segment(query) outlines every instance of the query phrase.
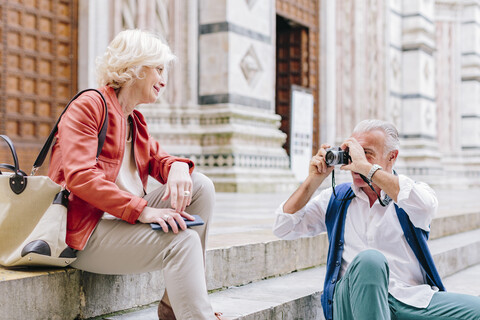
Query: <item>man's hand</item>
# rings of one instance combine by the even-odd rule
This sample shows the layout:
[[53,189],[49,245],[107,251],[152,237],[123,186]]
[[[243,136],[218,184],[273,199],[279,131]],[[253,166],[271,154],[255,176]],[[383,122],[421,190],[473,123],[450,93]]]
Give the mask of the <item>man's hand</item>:
[[324,176],[322,180],[332,172],[334,168],[333,166],[329,167],[326,163],[325,161],[326,149],[330,148],[330,145],[326,144],[322,144],[316,155],[311,158],[309,169],[309,175],[314,176]]
[[166,201],[170,196],[171,200],[171,205],[177,213],[183,212],[188,205],[190,205],[192,197],[192,187],[193,185],[191,177],[189,173],[189,167],[187,163],[181,162],[174,162],[171,166],[168,177],[166,185],[166,190],[164,195],[161,200]]
[[351,171],[367,176],[370,169],[372,165],[367,159],[363,148],[355,138],[351,137],[344,141],[340,148],[345,151],[348,147],[348,152],[351,158],[351,162],[347,165],[343,165],[339,168],[342,170],[347,170]]
[[284,205],[283,210],[286,213],[294,213],[303,208],[307,203],[326,177],[334,170],[334,166],[327,166],[325,162],[326,149],[331,147],[327,144],[322,144],[316,155],[312,157],[309,167],[309,174],[305,181],[300,186],[289,198]]

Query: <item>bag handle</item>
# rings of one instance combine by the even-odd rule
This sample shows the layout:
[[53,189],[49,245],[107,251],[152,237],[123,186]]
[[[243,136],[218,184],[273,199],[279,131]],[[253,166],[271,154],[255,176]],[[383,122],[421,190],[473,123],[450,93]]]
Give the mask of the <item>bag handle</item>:
[[15,173],[17,173],[19,169],[19,164],[17,154],[14,146],[13,143],[9,137],[5,135],[0,135],[0,136],[8,145],[10,149],[14,162],[13,171],[11,165],[3,164],[2,165],[3,168],[8,169],[14,172]]
[[14,161],[14,165],[6,164],[0,164],[0,167],[15,172],[9,179],[10,187],[14,193],[19,194],[25,190],[27,184],[26,173],[19,169],[19,164],[17,154],[13,143],[9,137],[5,135],[0,135],[1,138],[7,143],[9,147]]
[[[1,165],[0,163],[0,168],[6,169],[13,172],[17,172],[15,170],[15,166],[13,165],[8,164],[4,163],[2,163]],[[0,173],[1,175],[1,170]]]
[[13,143],[9,137],[5,135],[0,135],[0,136],[8,145],[11,151],[12,156],[14,161],[14,165],[6,164],[4,163],[0,164],[0,168],[3,168],[13,172],[16,174],[24,175],[25,177],[26,173],[19,169],[19,163],[17,155],[16,150]]
[[33,166],[31,175],[35,175],[36,171],[41,167],[50,149],[52,143],[54,139],[55,135],[58,130],[58,125],[63,115],[67,110],[71,103],[76,99],[82,94],[88,91],[93,91],[97,92],[100,96],[104,105],[105,109],[105,115],[103,123],[100,131],[98,135],[98,141],[97,152],[96,157],[98,158],[100,154],[104,144],[106,136],[108,124],[108,110],[106,101],[103,95],[100,91],[96,89],[91,88],[83,90],[78,93],[70,100],[65,108],[59,117],[46,141],[37,158]]

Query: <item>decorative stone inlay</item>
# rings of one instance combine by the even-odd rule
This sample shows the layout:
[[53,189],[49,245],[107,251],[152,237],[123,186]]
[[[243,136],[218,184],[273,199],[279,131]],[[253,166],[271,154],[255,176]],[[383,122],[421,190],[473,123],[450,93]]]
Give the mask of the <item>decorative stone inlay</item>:
[[426,62],[424,68],[424,75],[426,80],[429,80],[430,72],[429,64],[430,63]]
[[[117,20],[114,23],[114,32],[115,34],[123,30],[130,29],[137,29],[148,30],[160,36],[164,39],[169,39],[170,35],[172,31],[170,26],[171,22],[169,19],[171,12],[169,12],[169,0],[158,0],[154,1],[146,0],[121,0],[119,1],[115,1],[116,11],[121,14],[113,19]],[[166,94],[161,94],[156,103],[163,105],[168,105],[169,103]],[[164,78],[168,83],[168,73],[164,72]]]
[[166,0],[149,1],[143,0],[122,0],[120,3],[121,19],[122,19],[121,23],[122,29],[128,29],[141,28],[151,30],[165,37],[166,38],[170,31],[169,28],[168,13],[168,1]]
[[257,3],[257,0],[245,0],[245,2],[246,2],[249,9],[251,10],[253,6]]
[[395,56],[392,61],[391,65],[392,71],[392,73],[394,80],[397,80],[400,74],[400,68],[398,60],[396,56]]
[[289,163],[288,158],[281,156],[273,156],[249,154],[236,153],[234,154],[175,154],[176,156],[188,158],[195,162],[198,167],[224,167],[255,168],[259,169],[263,168],[276,169],[282,169],[289,170]]
[[400,102],[396,101],[392,103],[394,104],[393,105],[391,111],[391,120],[393,123],[397,128],[401,128],[401,107]]
[[247,82],[251,87],[254,87],[259,76],[263,70],[263,69],[252,45],[249,49],[245,55],[242,59],[240,63],[240,67]]
[[424,120],[427,128],[430,129],[433,124],[433,117],[431,108],[426,108],[425,111]]

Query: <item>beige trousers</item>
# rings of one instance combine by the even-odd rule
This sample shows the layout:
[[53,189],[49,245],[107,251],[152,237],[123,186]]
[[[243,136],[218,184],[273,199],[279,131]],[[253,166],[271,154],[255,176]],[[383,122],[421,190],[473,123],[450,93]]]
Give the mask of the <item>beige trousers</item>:
[[[95,273],[108,274],[127,274],[147,272],[157,270],[163,270],[166,288],[173,309],[177,319],[185,319],[198,320],[215,318],[207,293],[205,274],[205,248],[209,224],[213,209],[215,193],[214,186],[210,179],[200,173],[192,173],[193,187],[191,204],[186,208],[186,212],[200,215],[205,222],[204,226],[199,226],[187,229],[176,234],[171,231],[167,233],[152,230],[149,224],[139,223],[132,225],[122,220],[115,220],[101,219],[83,251],[77,253],[78,259],[71,265],[75,268]],[[165,189],[164,185],[143,197],[148,201],[148,206],[158,208],[170,207],[170,200],[160,201]]]

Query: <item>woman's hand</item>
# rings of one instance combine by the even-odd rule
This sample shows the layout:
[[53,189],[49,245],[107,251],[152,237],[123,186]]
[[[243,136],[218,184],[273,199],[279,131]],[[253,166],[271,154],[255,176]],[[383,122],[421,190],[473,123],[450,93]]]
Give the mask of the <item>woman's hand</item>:
[[182,162],[174,162],[171,166],[167,180],[165,193],[161,200],[166,201],[170,196],[171,200],[171,207],[174,208],[177,213],[182,213],[188,205],[190,205],[192,197],[192,185],[193,185],[191,177],[189,173],[189,164]]
[[[144,209],[138,218],[138,221],[145,223],[158,223],[162,228],[165,233],[168,233],[168,227],[167,222],[171,227],[173,232],[178,234],[178,227],[179,225],[181,230],[185,230],[187,228],[185,222],[182,217],[184,217],[190,220],[195,220],[193,216],[185,212],[181,212],[179,213],[172,209],[168,208],[163,208],[161,209],[149,207],[145,207]],[[178,221],[178,226],[176,225]]]

